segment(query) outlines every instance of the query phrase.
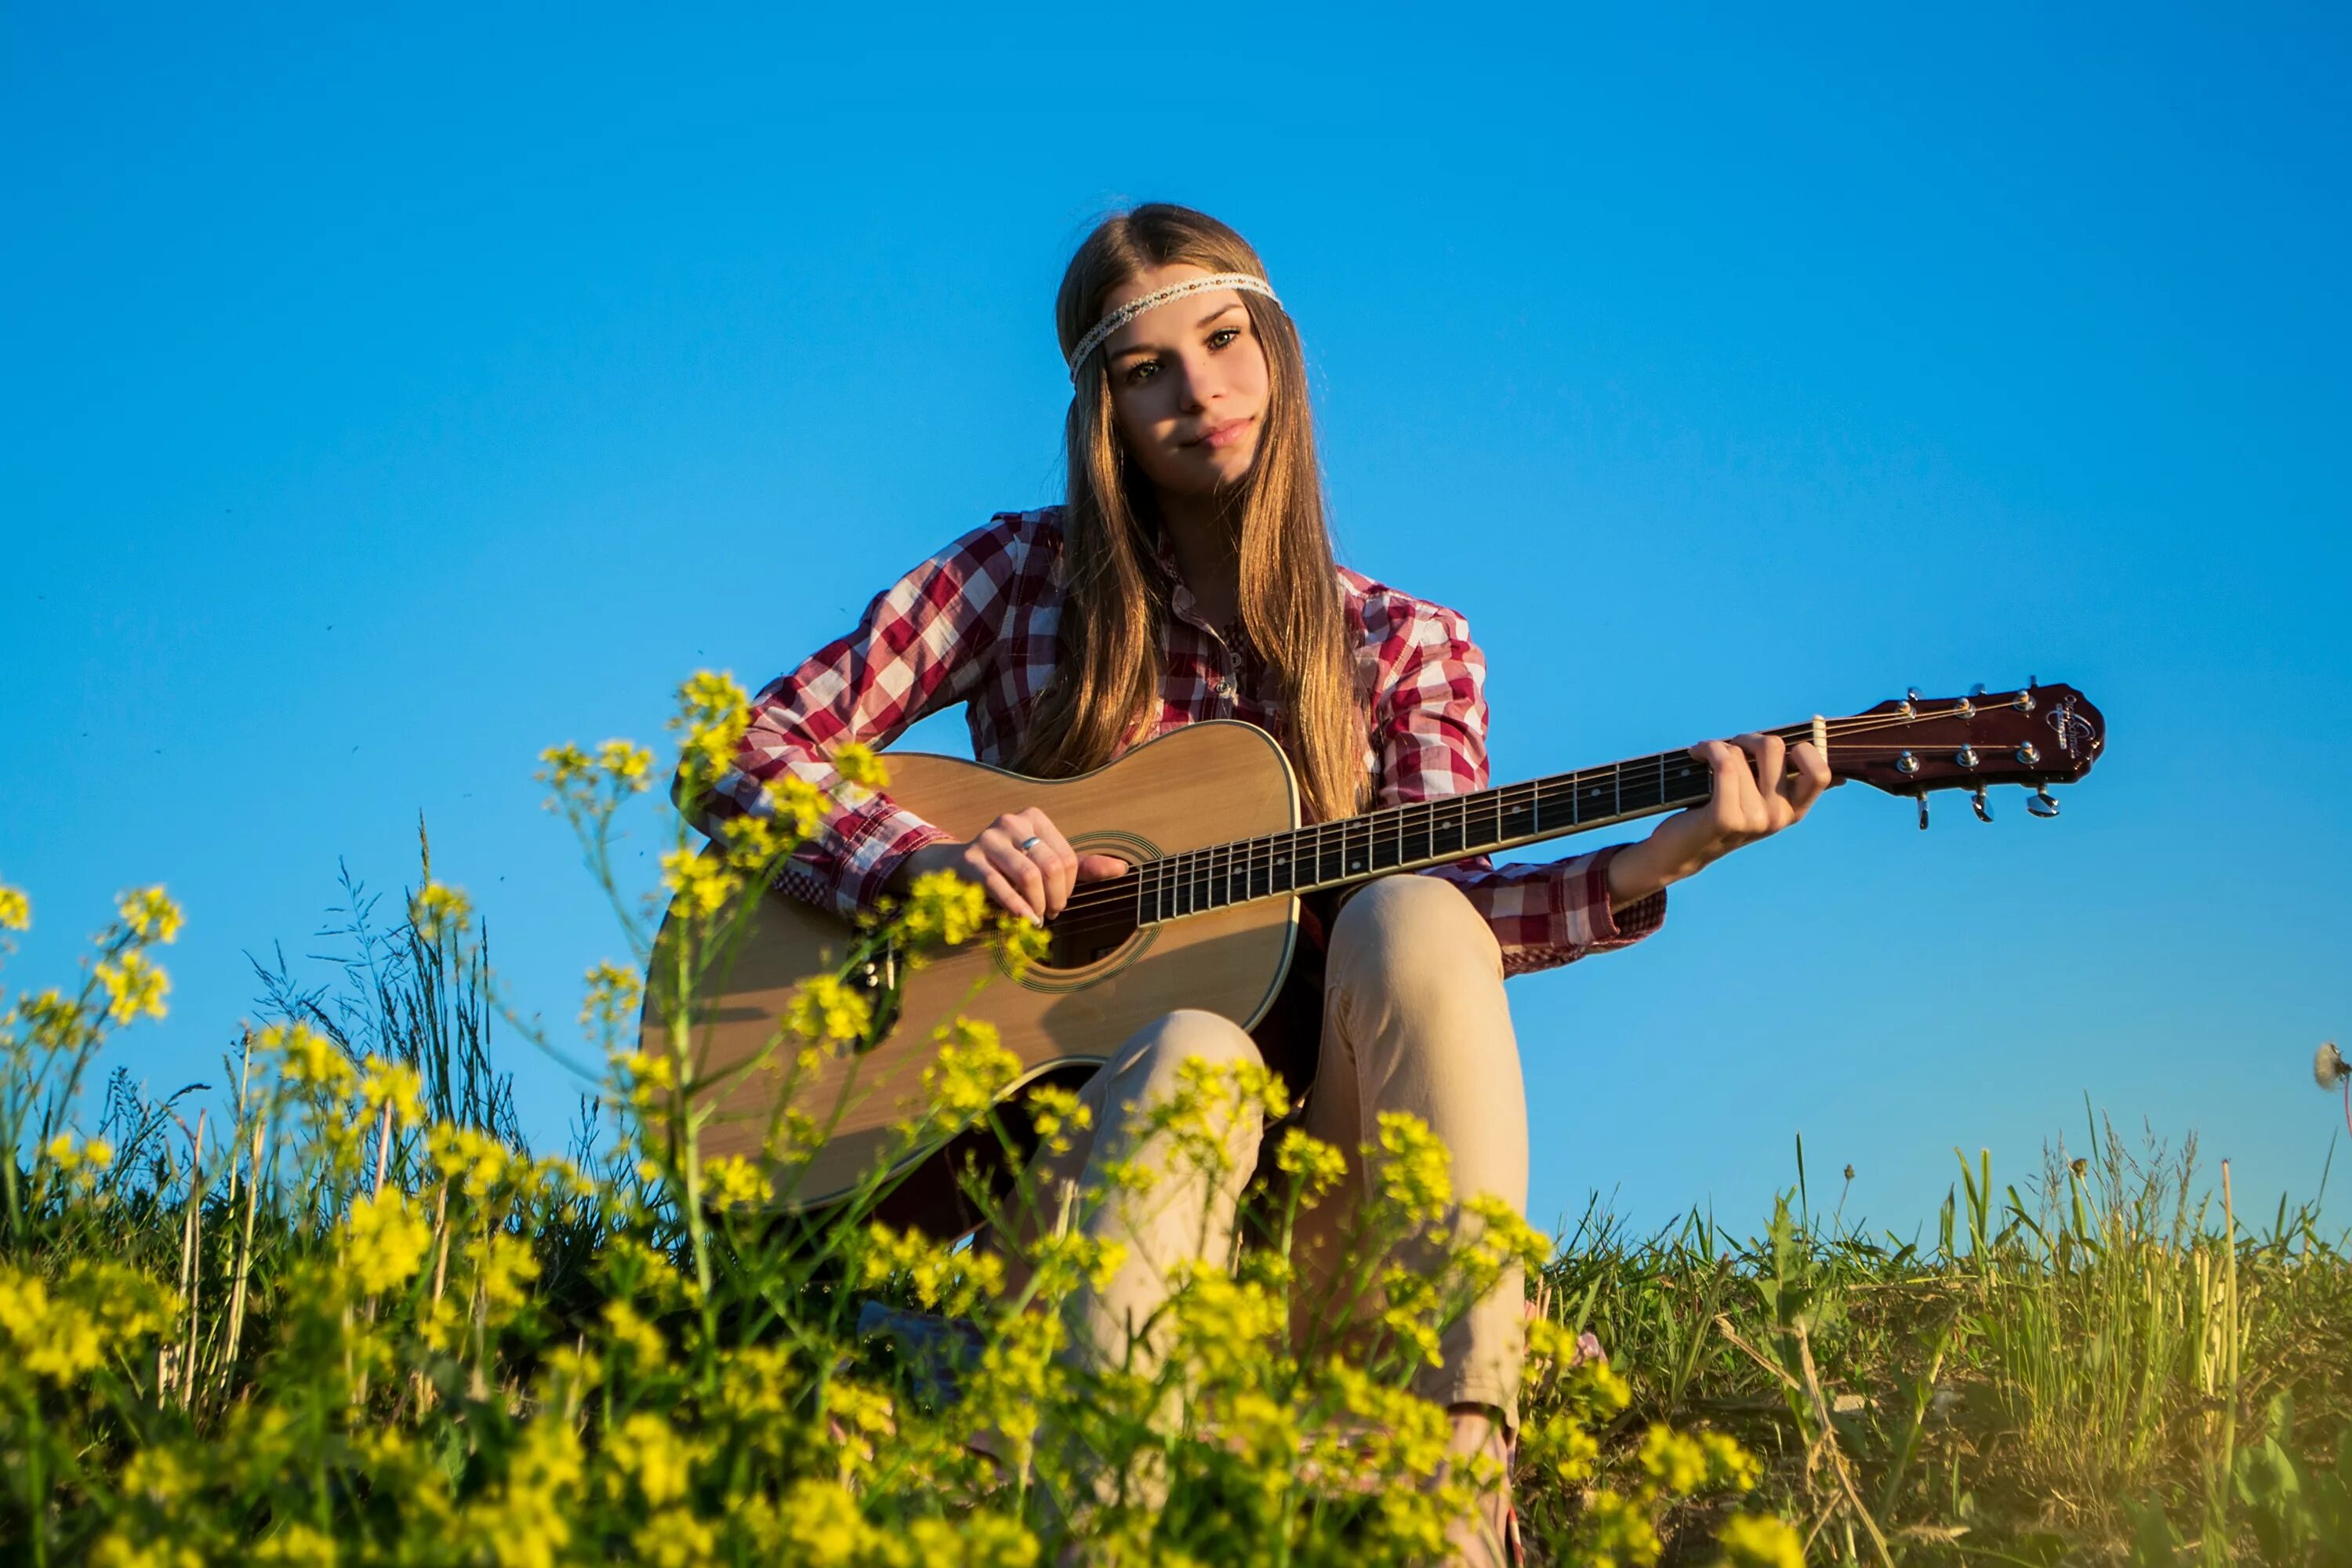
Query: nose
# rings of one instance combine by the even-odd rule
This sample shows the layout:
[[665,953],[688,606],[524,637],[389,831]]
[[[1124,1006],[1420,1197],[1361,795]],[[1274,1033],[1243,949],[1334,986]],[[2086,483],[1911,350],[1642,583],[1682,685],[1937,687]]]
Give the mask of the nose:
[[1197,413],[1206,408],[1213,398],[1223,389],[1213,361],[1188,353],[1180,357],[1176,374],[1181,378],[1176,390],[1181,409],[1187,414]]

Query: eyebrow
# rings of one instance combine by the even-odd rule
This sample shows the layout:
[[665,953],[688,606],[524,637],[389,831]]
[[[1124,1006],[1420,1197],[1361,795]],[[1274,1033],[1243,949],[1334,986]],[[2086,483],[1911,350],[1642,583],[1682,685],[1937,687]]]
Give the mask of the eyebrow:
[[[1233,310],[1243,308],[1244,302],[1237,298],[1196,320],[1193,330],[1198,331]],[[1133,354],[1157,352],[1158,346],[1148,342],[1139,342],[1112,352],[1110,357],[1116,359]]]

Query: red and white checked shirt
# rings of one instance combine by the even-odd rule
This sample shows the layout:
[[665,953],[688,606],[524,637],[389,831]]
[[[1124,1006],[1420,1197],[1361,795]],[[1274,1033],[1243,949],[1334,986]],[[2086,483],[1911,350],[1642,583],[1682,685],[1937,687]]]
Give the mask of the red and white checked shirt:
[[[698,826],[707,832],[742,812],[767,810],[761,785],[791,772],[820,788],[836,805],[779,878],[783,889],[848,916],[871,905],[904,857],[950,837],[877,794],[845,804],[830,750],[850,741],[883,748],[919,718],[964,702],[975,757],[1000,766],[1015,753],[1056,662],[1056,627],[1063,601],[1061,509],[1001,514],[906,574],[870,603],[856,628],[759,692],[747,731]],[[1370,717],[1364,766],[1375,777],[1374,807],[1382,807],[1487,788],[1486,665],[1462,616],[1340,567],[1339,577],[1355,647],[1359,695]],[[1546,864],[1494,865],[1483,856],[1426,871],[1457,885],[1496,932],[1508,973],[1545,968],[1642,939],[1664,921],[1663,891],[1612,917],[1605,849]],[[1203,622],[1164,544],[1159,557],[1171,593],[1156,735],[1202,719],[1240,719],[1282,735],[1280,693],[1237,625],[1221,632]]]

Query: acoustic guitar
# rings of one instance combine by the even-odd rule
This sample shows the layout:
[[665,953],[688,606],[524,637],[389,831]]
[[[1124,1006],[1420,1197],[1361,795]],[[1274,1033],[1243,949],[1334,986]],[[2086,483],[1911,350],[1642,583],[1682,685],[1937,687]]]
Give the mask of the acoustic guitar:
[[[1049,929],[1049,955],[1013,977],[982,942],[942,951],[919,968],[874,953],[854,977],[877,1001],[877,1028],[863,1048],[832,1053],[795,1088],[794,1100],[830,1132],[776,1206],[786,1213],[820,1207],[850,1192],[882,1162],[902,1168],[936,1151],[906,1149],[899,1125],[925,1110],[921,1072],[936,1055],[930,1031],[956,1013],[992,1023],[1024,1069],[1008,1095],[1052,1072],[1091,1068],[1143,1025],[1176,1008],[1206,1008],[1250,1027],[1272,1006],[1298,946],[1300,897],[1673,811],[1709,797],[1710,770],[1680,750],[1302,826],[1294,773],[1273,736],[1245,722],[1210,720],[1169,731],[1087,775],[1046,781],[941,754],[892,754],[888,794],[909,812],[966,840],[1010,809],[1043,808],[1078,852],[1118,857],[1133,868],[1118,878],[1080,885]],[[1818,718],[1774,732],[1822,748],[1833,776],[1916,798],[1923,828],[1931,791],[1970,790],[1977,816],[1990,822],[1989,786],[2028,785],[2030,814],[2055,816],[2050,786],[2079,781],[2105,749],[2104,718],[2074,688],[2031,685],[2020,690],[1930,701],[1915,692],[1844,719]],[[829,911],[773,890],[761,891],[735,954],[694,1005],[696,1081],[716,1081],[714,1114],[701,1137],[704,1152],[761,1159],[782,1076],[730,1070],[775,1048],[779,1022],[799,983],[848,963],[860,934]],[[640,1033],[648,1052],[668,1049],[660,986],[650,984]],[[656,976],[685,925],[675,903],[656,942]]]

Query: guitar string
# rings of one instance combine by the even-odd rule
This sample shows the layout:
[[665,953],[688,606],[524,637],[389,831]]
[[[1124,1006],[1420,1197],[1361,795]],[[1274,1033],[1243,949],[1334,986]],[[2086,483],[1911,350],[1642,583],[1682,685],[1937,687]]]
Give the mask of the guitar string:
[[[1546,795],[1575,791],[1587,782],[1613,784],[1621,802],[1627,767],[1640,771],[1676,755],[1671,752],[1452,797],[1439,797],[1240,841],[1187,851],[1139,863],[1131,870],[1074,893],[1056,922],[1104,923],[1086,917],[1131,910],[1139,926],[1145,898],[1156,896],[1163,910],[1154,921],[1277,895],[1275,889],[1261,894],[1249,890],[1259,871],[1271,878],[1284,861],[1278,846],[1267,841],[1313,834],[1311,844],[1299,843],[1295,860],[1317,866],[1314,886],[1321,884],[1320,865],[1335,847],[1344,860],[1350,837],[1360,839],[1366,854],[1412,834],[1433,845],[1444,826],[1434,819],[1443,812],[1459,816],[1454,826],[1466,833],[1472,816],[1486,817],[1491,810],[1498,827],[1502,817],[1544,807]],[[1870,733],[1962,715],[1958,709],[1857,715],[1823,725],[1833,735]],[[1901,747],[1832,743],[1832,753],[1900,752]],[[1773,731],[1786,740],[1809,740],[1813,728],[1808,723]],[[1360,863],[1340,871],[1341,881],[1364,870]],[[2000,712],[2014,705],[2003,702],[1973,713]],[[1423,816],[1417,825],[1406,815],[1417,811]],[[1192,906],[1168,910],[1170,901]],[[1654,786],[1643,781],[1636,788],[1644,792]]]
[[[1192,909],[1171,911],[1176,916],[1273,895],[1244,893],[1238,900],[1230,895],[1231,886],[1281,865],[1279,847],[1266,840],[1313,835],[1311,845],[1301,843],[1297,858],[1318,866],[1335,847],[1345,858],[1350,837],[1360,839],[1367,852],[1412,834],[1426,834],[1432,843],[1442,827],[1433,818],[1447,811],[1462,819],[1454,826],[1466,829],[1472,816],[1494,812],[1496,818],[1545,805],[1545,795],[1581,786],[1586,781],[1612,783],[1621,800],[1628,767],[1636,773],[1675,755],[1671,752],[1452,797],[1439,797],[1223,845],[1210,846],[1140,863],[1132,871],[1095,884],[1072,898],[1057,920],[1131,904],[1139,924],[1144,898],[1156,891],[1162,900],[1197,899]],[[1938,711],[1860,715],[1825,724],[1834,735],[1870,732],[1961,715],[1958,707]],[[1882,742],[1874,746],[1832,744],[1833,753],[1885,752],[1890,749]],[[1783,739],[1810,739],[1811,725],[1790,726]],[[1344,879],[1364,869],[1360,864],[1342,870],[1337,879]],[[1417,811],[1424,820],[1415,825],[1406,815]],[[1636,788],[1645,792],[1654,785],[1643,781]],[[1130,878],[1139,879],[1133,888],[1122,887]],[[1991,712],[2012,706],[2000,703]]]

